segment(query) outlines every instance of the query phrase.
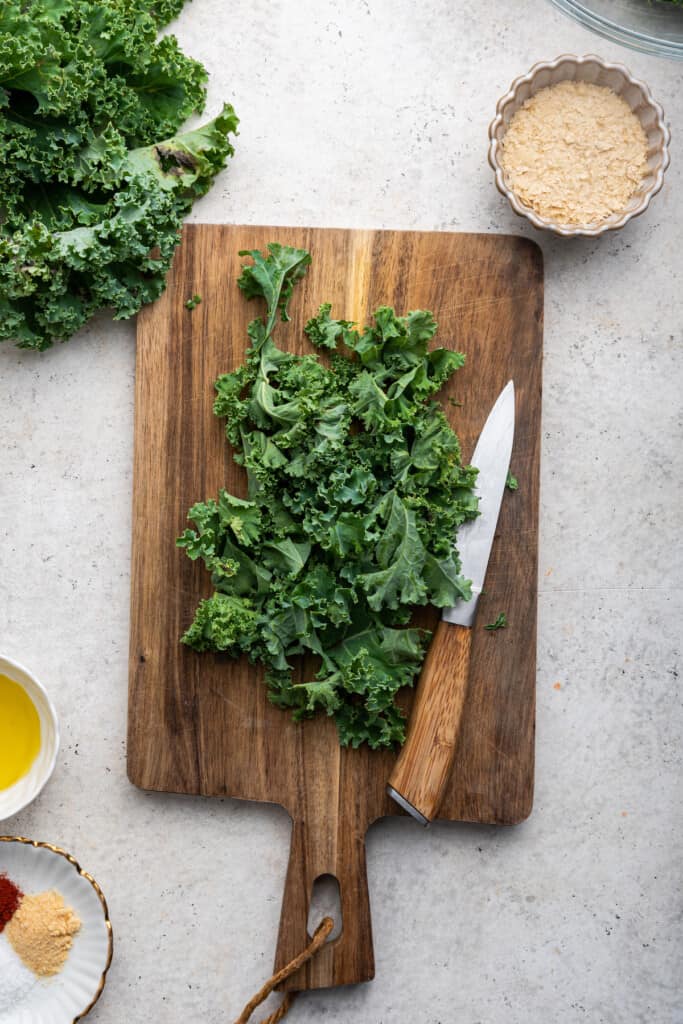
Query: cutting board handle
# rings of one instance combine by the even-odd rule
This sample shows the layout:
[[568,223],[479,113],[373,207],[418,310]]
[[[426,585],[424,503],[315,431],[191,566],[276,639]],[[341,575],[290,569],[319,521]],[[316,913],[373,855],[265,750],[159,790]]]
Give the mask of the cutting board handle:
[[329,822],[329,829],[317,828],[313,835],[304,821],[294,820],[292,828],[290,854],[284,892],[274,970],[279,970],[301,953],[310,941],[307,925],[314,883],[319,876],[329,874],[336,878],[339,885],[342,916],[341,934],[326,943],[313,958],[282,984],[281,989],[300,991],[368,981],[374,977],[374,960],[364,836],[350,827],[333,840],[334,823]]

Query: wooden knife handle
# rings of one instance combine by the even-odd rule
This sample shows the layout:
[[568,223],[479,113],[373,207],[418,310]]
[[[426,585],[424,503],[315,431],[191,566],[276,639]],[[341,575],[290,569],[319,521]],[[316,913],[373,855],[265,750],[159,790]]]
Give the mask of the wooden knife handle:
[[433,635],[418,684],[415,700],[409,721],[406,740],[389,780],[389,792],[400,803],[425,825],[432,821],[438,810],[452,767],[467,689],[471,646],[471,629],[440,620]]

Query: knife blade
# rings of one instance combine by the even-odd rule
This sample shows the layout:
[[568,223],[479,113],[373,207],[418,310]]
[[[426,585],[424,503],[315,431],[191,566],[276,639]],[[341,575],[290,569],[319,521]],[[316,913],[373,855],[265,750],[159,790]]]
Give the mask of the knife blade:
[[509,381],[494,404],[479,437],[471,462],[478,468],[477,487],[480,515],[462,526],[458,532],[458,544],[463,576],[472,581],[472,598],[445,609],[434,633],[419,680],[405,742],[390,777],[387,792],[400,806],[424,825],[428,825],[437,812],[452,767],[467,689],[472,626],[475,620],[479,596],[483,587],[509,468],[514,434],[515,395],[513,381]]

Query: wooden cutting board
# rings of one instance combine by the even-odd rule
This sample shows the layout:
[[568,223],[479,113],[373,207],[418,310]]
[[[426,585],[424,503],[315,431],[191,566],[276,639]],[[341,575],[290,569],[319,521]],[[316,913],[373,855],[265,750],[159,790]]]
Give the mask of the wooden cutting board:
[[[329,873],[340,881],[343,932],[285,984],[294,990],[370,980],[374,971],[364,834],[376,818],[402,813],[384,792],[395,754],[339,748],[334,722],[323,716],[296,726],[287,713],[269,705],[259,669],[220,656],[198,655],[179,643],[199,599],[211,591],[207,572],[174,546],[191,505],[226,488],[245,494],[243,473],[232,463],[220,421],[212,413],[214,379],[243,361],[248,320],[262,313],[260,304],[246,301],[236,285],[242,249],[265,248],[270,240],[309,249],[313,263],[291,302],[292,321],[277,332],[278,345],[300,353],[309,350],[302,327],[323,301],[331,302],[335,316],[364,323],[377,305],[392,304],[401,315],[413,308],[431,308],[440,326],[436,342],[466,352],[468,361],[444,392],[463,406],[445,405],[468,458],[491,406],[506,381],[513,377],[517,396],[515,441],[511,465],[520,489],[505,494],[473,642],[468,699],[452,779],[439,816],[444,819],[503,824],[519,823],[531,812],[534,758],[537,547],[543,296],[542,256],[536,244],[516,236],[205,225],[187,227],[164,296],[138,316],[137,346],[128,757],[129,780],[144,789],[277,802],[286,808],[294,822],[276,957],[278,969],[304,948],[311,890],[316,877]],[[491,633],[483,628],[505,610],[510,627]],[[183,304],[196,292],[203,300],[191,313]],[[428,609],[421,623],[433,627],[437,614]]]

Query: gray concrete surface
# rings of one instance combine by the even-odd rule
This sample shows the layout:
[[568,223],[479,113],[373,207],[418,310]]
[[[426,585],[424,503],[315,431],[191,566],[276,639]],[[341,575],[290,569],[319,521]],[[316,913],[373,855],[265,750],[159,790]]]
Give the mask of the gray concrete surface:
[[[231,98],[243,120],[236,159],[192,217],[200,221],[523,232],[542,243],[547,272],[540,576],[536,801],[531,820],[514,830],[454,825],[423,831],[406,820],[378,823],[367,838],[378,975],[370,985],[302,996],[289,1020],[375,1024],[681,1024],[681,698],[680,694],[682,461],[681,396],[683,297],[681,270],[683,66],[622,50],[573,24],[544,0],[479,4],[448,0],[233,0],[193,0],[176,26],[182,43],[211,69],[209,112]],[[125,746],[135,325],[99,319],[67,345],[41,356],[1,350],[0,649],[31,666],[49,688],[61,714],[63,745],[54,779],[33,807],[3,825],[6,831],[61,843],[99,879],[108,897],[116,935],[115,962],[93,1021],[102,1024],[156,1020],[169,1024],[229,1023],[270,972],[288,849],[289,822],[285,812],[269,806],[145,795],[125,780]],[[619,58],[649,82],[673,126],[673,160],[664,191],[646,215],[612,237],[572,243],[539,235],[513,215],[496,192],[486,163],[487,127],[500,93],[534,62],[566,51]]]

